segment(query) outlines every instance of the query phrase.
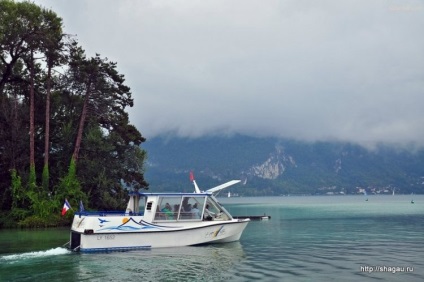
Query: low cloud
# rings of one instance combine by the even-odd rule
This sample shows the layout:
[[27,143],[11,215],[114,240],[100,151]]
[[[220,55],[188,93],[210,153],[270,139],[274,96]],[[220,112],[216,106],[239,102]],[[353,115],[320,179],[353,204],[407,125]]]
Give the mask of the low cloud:
[[34,2],[55,10],[64,20],[66,32],[75,34],[89,54],[99,53],[117,62],[119,69],[126,77],[135,101],[135,107],[129,110],[131,121],[148,138],[170,132],[183,136],[197,137],[204,135],[237,133],[262,136],[276,136],[310,141],[321,140],[348,141],[370,146],[380,143],[404,145],[424,145],[424,94],[424,39],[421,28],[424,24],[424,6],[417,1],[321,1],[316,3],[308,1],[159,1],[138,1],[84,0],[66,1],[40,0]]

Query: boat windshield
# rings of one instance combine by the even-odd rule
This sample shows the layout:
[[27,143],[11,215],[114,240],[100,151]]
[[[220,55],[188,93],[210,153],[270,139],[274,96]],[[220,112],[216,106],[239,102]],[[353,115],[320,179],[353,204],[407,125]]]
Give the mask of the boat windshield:
[[154,216],[154,220],[159,221],[166,220],[164,221],[175,220],[190,220],[194,221],[199,220],[229,220],[232,218],[225,209],[211,197],[206,195],[200,195],[192,194],[186,195],[160,195],[155,202],[156,207]]
[[158,198],[158,204],[156,209],[155,220],[198,220],[202,218],[202,212],[205,204],[206,196],[164,196]]
[[227,220],[231,219],[231,217],[227,211],[218,203],[210,198],[208,198],[206,202],[204,215],[204,219],[209,220]]

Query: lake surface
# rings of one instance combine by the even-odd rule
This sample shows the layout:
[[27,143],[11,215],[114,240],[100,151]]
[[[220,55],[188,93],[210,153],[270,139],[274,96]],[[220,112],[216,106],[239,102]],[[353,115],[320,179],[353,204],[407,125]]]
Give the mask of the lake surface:
[[271,215],[270,221],[253,221],[249,223],[239,242],[226,244],[195,247],[169,248],[127,252],[88,254],[72,253],[62,247],[68,240],[69,229],[25,230],[0,230],[0,281],[193,281],[398,281],[424,281],[424,195],[414,195],[414,204],[411,204],[411,196],[399,195],[382,196],[368,196],[368,202],[364,196],[324,196],[240,198],[220,198],[220,202],[234,215]]

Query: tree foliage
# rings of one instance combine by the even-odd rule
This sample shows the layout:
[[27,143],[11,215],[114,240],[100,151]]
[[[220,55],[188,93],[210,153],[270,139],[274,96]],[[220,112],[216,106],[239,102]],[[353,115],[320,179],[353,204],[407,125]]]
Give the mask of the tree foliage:
[[118,72],[116,63],[100,56],[88,57],[75,38],[68,36],[63,32],[62,19],[52,11],[38,6],[30,2],[17,2],[10,0],[0,0],[0,180],[1,210],[10,212],[12,220],[23,220],[31,214],[39,220],[46,220],[54,213],[58,214],[65,197],[75,207],[81,199],[90,208],[123,208],[126,196],[125,190],[129,187],[140,189],[148,186],[143,177],[146,153],[139,147],[145,140],[137,129],[130,124],[126,108],[134,106],[130,88],[126,86],[124,76]]

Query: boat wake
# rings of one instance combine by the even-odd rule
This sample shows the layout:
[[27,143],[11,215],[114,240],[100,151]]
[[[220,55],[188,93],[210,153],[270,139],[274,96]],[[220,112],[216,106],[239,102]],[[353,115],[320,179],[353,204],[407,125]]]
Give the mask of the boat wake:
[[17,254],[15,254],[0,256],[0,262],[12,262],[24,260],[29,259],[45,257],[52,256],[61,255],[71,253],[71,251],[65,248],[59,247],[51,249],[48,250],[33,252],[29,252]]

